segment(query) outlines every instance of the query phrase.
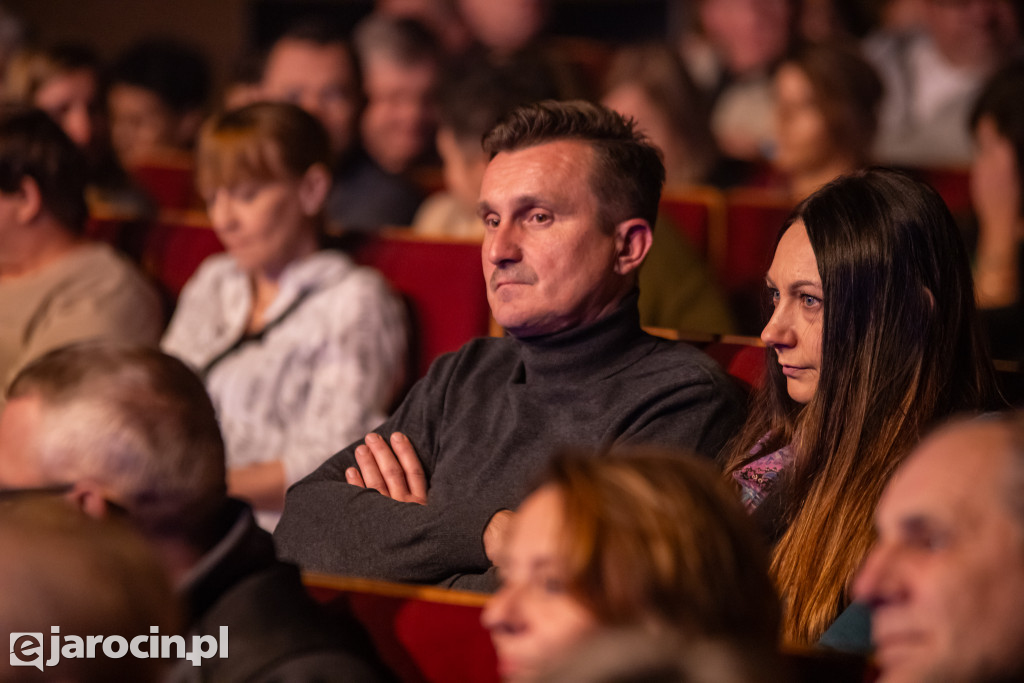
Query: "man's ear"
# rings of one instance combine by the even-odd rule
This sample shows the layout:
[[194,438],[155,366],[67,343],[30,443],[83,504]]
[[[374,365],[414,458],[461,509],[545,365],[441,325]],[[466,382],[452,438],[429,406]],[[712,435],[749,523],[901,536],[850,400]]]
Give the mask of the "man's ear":
[[308,217],[316,216],[323,208],[331,188],[331,175],[327,168],[322,164],[317,163],[307,169],[300,180],[299,189],[299,195],[300,205],[304,214]]
[[637,270],[642,264],[651,247],[653,239],[652,227],[645,219],[635,218],[621,222],[615,226],[616,257],[615,266],[615,272],[621,275],[627,275]]
[[23,224],[28,224],[35,220],[42,210],[43,206],[41,192],[37,183],[34,178],[26,175],[21,180],[19,189],[13,193],[20,202],[17,208],[16,215],[19,222]]
[[71,490],[66,494],[66,498],[78,509],[85,514],[96,519],[102,519],[110,516],[112,511],[102,488],[95,482],[91,480],[83,480],[75,483]]

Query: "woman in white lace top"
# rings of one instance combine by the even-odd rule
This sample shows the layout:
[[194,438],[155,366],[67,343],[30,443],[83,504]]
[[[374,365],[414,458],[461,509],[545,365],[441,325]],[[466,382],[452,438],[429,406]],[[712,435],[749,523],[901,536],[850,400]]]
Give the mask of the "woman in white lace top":
[[162,347],[186,361],[202,375],[216,407],[227,447],[229,492],[252,502],[264,527],[273,527],[283,505],[285,488],[317,467],[326,457],[360,437],[381,421],[403,379],[407,345],[403,308],[379,273],[356,264],[339,252],[320,249],[324,204],[331,184],[326,133],[315,119],[292,104],[258,103],[214,117],[202,130],[198,148],[197,177],[213,226],[228,252],[208,258],[185,286]]

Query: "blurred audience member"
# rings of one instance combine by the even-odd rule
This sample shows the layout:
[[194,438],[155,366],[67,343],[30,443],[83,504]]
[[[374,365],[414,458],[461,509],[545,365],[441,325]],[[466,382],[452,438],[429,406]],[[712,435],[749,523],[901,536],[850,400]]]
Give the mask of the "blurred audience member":
[[764,156],[772,141],[773,98],[771,78],[775,67],[793,43],[797,18],[793,0],[698,0],[694,5],[693,31],[685,37],[681,48],[684,59],[695,80],[713,99],[711,126],[716,139],[723,152],[735,158],[757,160]]
[[975,266],[975,279],[977,298],[994,356],[1001,359],[1024,360],[1024,284],[1020,272],[1024,251],[1024,83],[1024,62],[1016,62],[1000,70],[985,86],[971,114],[971,126],[975,141],[975,153],[971,168],[971,197],[978,224],[978,239]]
[[38,110],[11,106],[0,113],[0,382],[4,386],[25,363],[49,350],[74,341],[98,337],[156,344],[163,326],[163,313],[156,292],[135,268],[105,244],[91,243],[81,237],[88,212],[85,200],[86,163],[80,150],[46,114]]
[[21,17],[14,13],[7,6],[0,6],[0,91],[3,87],[3,79],[9,62],[13,55],[24,48],[29,31]]
[[295,105],[262,102],[213,117],[201,131],[197,160],[198,185],[207,205],[212,225],[228,252],[207,258],[184,288],[163,342],[164,349],[188,362],[203,377],[216,406],[227,446],[230,492],[251,502],[260,512],[260,523],[272,530],[282,507],[287,486],[311,472],[338,447],[359,437],[384,418],[402,382],[406,345],[402,307],[378,272],[357,266],[341,252],[319,249],[324,223],[323,208],[330,186],[328,136],[316,119]]
[[469,46],[472,37],[458,8],[458,0],[375,0],[375,11],[393,17],[415,19],[428,28],[437,38],[446,54],[452,56],[463,53]]
[[653,633],[642,627],[603,629],[571,648],[538,678],[538,683],[775,683],[794,680],[777,654],[769,648],[751,648],[723,639],[703,639],[685,638],[673,633]]
[[382,169],[395,175],[405,173],[431,150],[436,124],[435,91],[439,74],[440,50],[433,35],[417,21],[410,19],[397,19],[374,13],[358,25],[354,34],[354,44],[362,71],[363,86],[367,101],[360,122],[361,137],[364,149]]
[[776,107],[776,145],[772,166],[785,177],[790,195],[797,203],[837,176],[867,165],[877,127],[878,110],[882,97],[882,84],[873,67],[855,52],[835,46],[818,45],[801,48],[781,64],[775,75]]
[[484,135],[507,113],[518,106],[556,97],[554,84],[539,82],[525,77],[512,68],[496,66],[484,59],[453,65],[446,70],[439,89],[439,124],[436,143],[442,162],[446,191],[430,196],[419,209],[413,222],[413,230],[419,234],[483,240],[484,232],[483,222],[478,213],[479,194],[484,172],[489,160],[481,144]]
[[15,55],[8,65],[4,81],[4,92],[6,101],[38,107],[49,114],[86,156],[88,167],[87,200],[92,213],[132,216],[146,215],[152,212],[152,206],[148,199],[131,181],[118,162],[111,146],[105,108],[105,97],[98,58],[92,50],[81,45],[63,44],[47,49],[27,49]]
[[226,83],[222,93],[219,109],[224,111],[239,108],[258,101],[264,98],[261,86],[263,59],[257,54],[246,54],[238,59],[232,66]]
[[1024,518],[1021,505],[1024,482],[1024,419],[1020,413],[955,422],[942,428],[923,442],[896,473],[880,500],[875,517],[877,539],[852,588],[856,597],[870,604],[880,683],[924,683],[931,681],[970,683],[1024,680],[1024,542]]
[[[0,680],[10,683],[26,681],[73,681],[77,683],[106,683],[113,681],[158,683],[173,663],[165,659],[132,656],[108,657],[102,647],[95,647],[95,656],[86,657],[85,648],[79,648],[80,656],[74,658],[53,649],[52,641],[55,636],[68,648],[90,636],[117,636],[129,642],[138,635],[147,638],[142,651],[149,653],[148,639],[154,626],[160,635],[176,635],[180,620],[180,609],[168,576],[143,538],[123,520],[110,518],[99,520],[83,515],[59,498],[0,488],[0,585],[0,630],[12,634],[11,661],[16,656],[14,634],[41,633],[44,641],[39,644],[40,669],[46,659],[46,670],[38,673],[31,666],[17,669],[0,666]],[[51,635],[51,627],[59,627],[59,635]],[[22,661],[33,661],[33,657],[21,657]]]
[[[666,168],[666,186],[668,194],[692,184],[730,184],[732,173],[721,163],[711,135],[702,96],[696,89],[678,57],[666,46],[652,44],[623,48],[614,56],[606,79],[602,104],[636,121],[639,129],[661,150]],[[735,329],[725,297],[717,288],[705,263],[678,227],[662,216],[658,222],[651,250],[639,274],[641,324],[656,327],[700,332],[729,333]]]
[[966,125],[972,103],[988,76],[1005,60],[1021,48],[1018,10],[1013,0],[924,0],[924,24],[920,30],[907,33],[884,31],[869,37],[864,46],[865,54],[882,76],[885,92],[880,119],[880,132],[873,151],[882,162],[916,166],[967,165],[971,156],[971,142]]
[[544,28],[548,17],[550,0],[506,0],[502,2],[493,2],[493,0],[456,0],[462,16],[473,38],[490,52],[502,56],[510,56],[520,52],[534,44]]
[[718,177],[718,152],[710,132],[708,114],[703,94],[699,91],[680,60],[669,47],[658,43],[622,48],[615,54],[608,68],[603,89],[602,103],[637,122],[640,129],[662,152],[666,169],[666,189],[694,184],[729,185],[731,179]]
[[342,230],[369,231],[384,225],[409,225],[421,200],[420,192],[411,182],[384,170],[361,149],[358,140],[359,117],[364,103],[360,74],[355,55],[341,33],[328,20],[311,17],[294,24],[271,47],[265,62],[262,83],[264,98],[296,104],[320,120],[328,132],[332,156],[333,185],[327,204],[328,217]]
[[108,106],[113,147],[124,166],[160,157],[174,150],[191,151],[208,102],[210,87],[209,67],[206,58],[193,47],[170,39],[152,39],[135,44],[118,57],[109,70]]
[[[767,376],[756,396],[749,419],[730,449],[728,469],[742,491],[743,500],[774,543],[772,571],[783,601],[785,642],[801,645],[815,643],[849,603],[849,584],[872,540],[871,516],[888,478],[929,426],[953,413],[990,408],[998,401],[993,368],[976,322],[973,286],[966,250],[948,209],[935,190],[896,171],[876,169],[840,177],[802,201],[780,233],[766,281],[774,311],[761,336],[768,348]],[[851,650],[868,649],[868,634],[862,631],[840,645]]]
[[651,636],[675,632],[686,639],[719,638],[752,649],[773,650],[778,639],[779,605],[767,572],[767,554],[734,496],[711,465],[686,454],[651,449],[606,454],[566,451],[556,454],[538,488],[520,504],[498,561],[502,584],[483,611],[482,622],[491,633],[503,679],[510,681],[531,681],[569,648],[600,627],[639,627]]
[[[184,602],[188,632],[194,636],[219,636],[222,627],[227,627],[231,656],[204,659],[200,668],[185,660],[178,661],[169,681],[288,681],[338,680],[366,682],[381,680],[366,662],[365,645],[327,621],[303,589],[297,567],[276,560],[271,536],[256,526],[249,506],[226,497],[224,450],[214,409],[200,381],[183,363],[154,349],[97,342],[73,345],[51,352],[24,369],[8,390],[8,402],[0,416],[0,487],[60,487],[77,507],[94,518],[125,516],[150,542]],[[133,585],[136,579],[124,577],[125,585]]]

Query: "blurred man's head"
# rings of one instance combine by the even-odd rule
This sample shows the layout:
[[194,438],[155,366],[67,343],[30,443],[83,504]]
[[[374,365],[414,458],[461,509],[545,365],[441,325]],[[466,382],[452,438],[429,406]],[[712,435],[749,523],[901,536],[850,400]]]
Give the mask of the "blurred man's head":
[[5,98],[9,101],[40,108],[53,118],[80,149],[92,160],[107,149],[105,112],[98,56],[90,49],[77,44],[63,44],[44,49],[28,49],[15,54],[8,65],[4,81]]
[[439,69],[440,49],[434,36],[416,20],[373,14],[357,27],[354,42],[362,70],[363,85],[367,100],[360,127],[363,146],[382,168],[393,173],[403,173],[430,148],[436,121],[434,98]]
[[884,683],[939,681],[970,683],[1024,678],[1024,494],[1024,417],[1017,415],[956,422],[943,428],[921,443],[886,488],[875,515],[878,539],[855,582],[854,595],[872,608],[872,634]]
[[174,537],[202,547],[214,532],[209,522],[223,506],[226,495],[224,449],[214,410],[200,379],[183,363],[155,349],[104,342],[85,342],[50,352],[24,368],[12,382],[0,421],[0,488],[68,485],[76,502],[88,512],[100,517],[114,510],[124,510],[143,532],[152,537]]
[[969,69],[989,70],[995,67],[1019,45],[1020,39],[1019,14],[1012,0],[926,0],[924,15],[926,27],[940,53],[953,65]]
[[209,69],[204,56],[195,49],[172,40],[149,40],[135,45],[122,54],[111,68],[108,98],[113,146],[123,164],[144,159],[169,149],[190,147],[201,122],[209,94]]
[[318,118],[327,130],[330,137],[333,155],[340,160],[356,145],[358,119],[363,100],[358,67],[351,48],[339,33],[322,21],[309,20],[295,25],[273,44],[266,58],[261,85],[263,95],[266,99],[297,104]]
[[[168,578],[147,543],[121,519],[91,519],[55,497],[0,491],[0,631],[12,634],[11,656],[32,663],[37,658],[40,671],[45,660],[47,669],[38,672],[33,665],[7,668],[6,662],[0,666],[0,680],[10,683],[25,681],[74,681],[78,683],[102,683],[115,680],[143,682],[163,680],[169,661],[131,656],[107,657],[102,646],[96,648],[96,656],[66,657],[52,651],[51,638],[61,638],[65,648],[74,647],[74,639],[98,636],[121,638],[128,642],[137,637],[150,638],[153,626],[161,635],[174,635],[179,624],[180,611]],[[59,634],[51,637],[51,627],[59,627]],[[45,644],[31,636],[42,633]],[[115,642],[112,652],[121,647]]]
[[85,200],[85,190],[87,173],[85,157],[72,141],[48,115],[39,109],[12,106],[0,109],[0,268],[6,269],[23,267],[28,262],[38,258],[41,250],[45,251],[53,240],[64,240],[83,231],[88,212]]

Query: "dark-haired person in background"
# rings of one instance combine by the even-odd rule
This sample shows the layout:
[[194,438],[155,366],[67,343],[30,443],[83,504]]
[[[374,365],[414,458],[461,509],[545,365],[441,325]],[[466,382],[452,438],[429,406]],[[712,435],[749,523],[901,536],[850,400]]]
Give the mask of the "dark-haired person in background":
[[112,144],[121,162],[125,166],[162,156],[170,150],[190,150],[203,117],[210,89],[209,67],[204,56],[191,46],[168,39],[153,39],[136,44],[121,54],[110,67],[108,101]]
[[0,115],[0,381],[4,386],[25,363],[49,350],[74,341],[99,337],[156,344],[163,326],[163,312],[155,290],[130,263],[104,244],[93,243],[81,238],[88,212],[85,199],[86,161],[77,147],[45,113],[37,109],[9,108]]

